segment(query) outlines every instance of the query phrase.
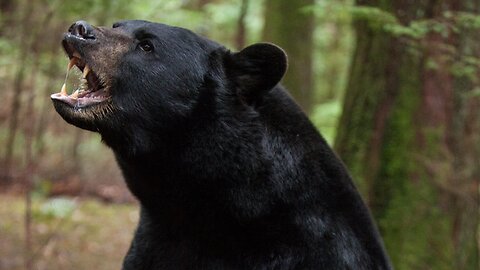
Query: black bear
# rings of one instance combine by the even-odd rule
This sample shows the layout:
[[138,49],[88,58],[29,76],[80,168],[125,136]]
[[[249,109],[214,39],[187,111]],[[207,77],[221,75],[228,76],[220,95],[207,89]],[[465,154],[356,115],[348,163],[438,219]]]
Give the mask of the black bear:
[[286,53],[277,46],[265,43],[254,44],[238,52],[231,52],[223,46],[184,29],[156,23],[134,20],[115,23],[112,28],[94,27],[83,21],[75,22],[64,36],[62,44],[70,60],[69,68],[75,66],[83,71],[83,87],[68,96],[65,89],[51,96],[56,110],[69,123],[81,128],[100,133],[104,142],[113,150],[128,186],[141,204],[140,222],[122,267],[126,270],[152,269],[173,270],[295,270],[332,269],[391,269],[378,232],[347,171],[301,110],[279,83],[287,69]]

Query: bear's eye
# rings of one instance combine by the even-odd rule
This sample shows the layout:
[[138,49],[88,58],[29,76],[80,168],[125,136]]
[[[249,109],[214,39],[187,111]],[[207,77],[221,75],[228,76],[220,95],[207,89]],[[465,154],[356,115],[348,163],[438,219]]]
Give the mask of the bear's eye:
[[138,45],[142,50],[146,52],[150,52],[153,51],[153,45],[150,41],[146,40],[142,41],[138,44]]

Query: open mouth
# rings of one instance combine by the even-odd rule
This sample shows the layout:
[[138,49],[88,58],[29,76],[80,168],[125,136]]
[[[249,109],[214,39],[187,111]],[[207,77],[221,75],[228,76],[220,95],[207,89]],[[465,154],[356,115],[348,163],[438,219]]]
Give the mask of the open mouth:
[[[69,57],[70,61],[68,65],[66,78],[60,92],[51,95],[52,99],[61,101],[70,105],[70,106],[80,108],[95,105],[103,102],[110,98],[110,94],[105,84],[102,79],[88,64],[80,54],[70,43],[63,41],[63,45],[67,54]],[[73,67],[77,67],[82,73],[80,80],[80,87],[70,94],[67,93],[66,80],[70,71]]]

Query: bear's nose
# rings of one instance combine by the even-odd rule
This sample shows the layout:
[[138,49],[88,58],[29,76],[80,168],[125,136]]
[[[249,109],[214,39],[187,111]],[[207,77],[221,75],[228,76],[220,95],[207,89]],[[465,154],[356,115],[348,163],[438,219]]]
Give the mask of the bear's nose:
[[95,39],[95,36],[93,32],[94,28],[89,24],[85,21],[80,20],[76,22],[71,25],[68,31],[70,33],[85,39]]

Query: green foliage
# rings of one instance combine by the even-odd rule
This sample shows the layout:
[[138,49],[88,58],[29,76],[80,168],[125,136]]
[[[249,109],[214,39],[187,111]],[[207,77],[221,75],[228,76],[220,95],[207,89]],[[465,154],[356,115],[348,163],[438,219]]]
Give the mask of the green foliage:
[[190,9],[185,6],[185,1],[166,0],[154,1],[147,1],[135,0],[130,6],[132,12],[126,19],[141,19],[159,22],[184,27],[201,32],[206,17],[201,10],[194,10]]
[[378,7],[368,6],[354,6],[349,9],[354,20],[366,22],[371,29],[383,31],[390,34],[395,37],[404,37],[416,40],[422,39],[429,33],[440,33],[444,38],[448,36],[452,30],[458,33],[464,29],[480,29],[480,15],[467,12],[458,12],[448,11],[444,12],[442,17],[430,19],[419,19],[410,21],[408,25],[403,25],[393,13],[384,10]]
[[338,100],[331,100],[331,101],[319,104],[315,107],[310,117],[312,121],[315,125],[321,132],[323,136],[330,145],[334,145],[333,144],[335,138],[338,119],[340,115],[341,111],[341,102]]
[[446,26],[441,23],[437,23],[432,20],[425,20],[423,19],[411,21],[409,25],[403,25],[394,14],[377,7],[365,6],[355,6],[350,9],[353,19],[357,21],[365,21],[371,29],[388,33],[395,37],[405,37],[418,40],[426,36],[430,31],[448,34]]
[[[442,51],[442,55],[434,58],[426,57],[426,65],[428,69],[436,70],[440,67],[439,62],[448,63],[450,72],[455,77],[477,82],[480,69],[480,58],[474,56],[474,51],[467,52],[468,54],[459,54],[458,48],[448,42],[454,34],[460,36],[476,31],[480,30],[480,15],[475,13],[468,12],[446,11],[439,17],[428,19],[423,18],[412,20],[406,25],[402,24],[393,13],[381,9],[377,7],[363,6],[354,6],[350,10],[354,20],[366,22],[371,30],[384,32],[395,38],[397,42],[403,42],[411,53],[423,57],[425,51],[431,49],[429,46],[435,46],[437,51]],[[433,43],[425,40],[430,35],[439,35],[442,39]]]
[[476,98],[480,97],[480,87],[475,87],[475,88],[468,92],[468,94],[464,97],[467,98]]
[[415,21],[411,22],[409,26],[405,26],[397,22],[393,23],[388,23],[384,25],[382,29],[386,32],[396,37],[406,37],[414,39],[420,39],[425,37],[429,30],[435,30],[435,32],[439,31],[441,32],[444,28],[442,24],[435,24],[430,29],[428,21],[422,20],[418,20],[420,21]]
[[39,210],[34,213],[34,217],[38,219],[64,218],[71,215],[75,209],[77,204],[75,200],[65,197],[58,197],[56,198],[49,199],[43,202],[38,209]]
[[457,61],[453,63],[450,69],[451,73],[456,77],[459,78],[463,78],[467,79],[471,81],[478,81],[478,73],[480,70],[480,59],[475,57],[467,56],[466,56],[462,58],[462,61]]
[[444,13],[444,17],[455,22],[456,28],[454,28],[458,31],[459,31],[463,28],[464,29],[471,29],[476,30],[480,29],[480,15],[468,12],[459,12],[447,11]]
[[52,189],[52,182],[50,181],[45,180],[41,180],[39,181],[34,181],[34,186],[31,192],[31,197],[34,199],[43,199],[47,197],[50,193]]
[[107,23],[111,24],[110,20],[123,18],[131,13],[132,4],[138,1],[120,0],[115,1],[105,0],[94,0],[72,1],[49,0],[50,6],[61,14],[64,19],[70,18],[72,22],[76,20],[82,19],[98,25],[104,25]]
[[386,25],[394,24],[398,24],[398,20],[397,20],[396,16],[389,12],[377,7],[369,6],[354,6],[350,8],[350,11],[354,20],[363,21],[368,22],[369,26],[373,28],[381,28]]

